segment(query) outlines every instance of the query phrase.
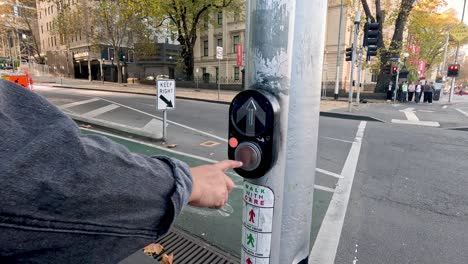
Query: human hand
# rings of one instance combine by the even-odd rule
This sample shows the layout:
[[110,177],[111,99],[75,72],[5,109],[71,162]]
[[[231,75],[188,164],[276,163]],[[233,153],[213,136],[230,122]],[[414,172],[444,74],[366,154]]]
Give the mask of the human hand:
[[240,167],[242,166],[242,162],[231,160],[225,160],[212,165],[204,165],[192,168],[191,169],[193,182],[192,193],[189,199],[189,204],[197,207],[220,208],[228,201],[228,195],[235,185],[231,179],[225,174],[227,170]]

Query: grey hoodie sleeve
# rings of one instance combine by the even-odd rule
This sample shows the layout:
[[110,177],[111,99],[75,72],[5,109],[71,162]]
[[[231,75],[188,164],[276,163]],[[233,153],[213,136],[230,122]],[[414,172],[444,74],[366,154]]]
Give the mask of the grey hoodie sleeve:
[[[88,263],[90,255],[94,264],[98,260],[111,263],[130,254],[135,250],[155,240],[167,232],[174,220],[188,200],[191,193],[192,181],[189,167],[183,162],[167,157],[152,157],[131,153],[124,147],[101,136],[91,136],[83,137],[74,122],[43,98],[15,84],[0,80],[0,234],[0,260],[28,261],[30,256],[42,263],[59,263],[65,255],[62,263],[75,263],[68,258],[76,255],[76,263]],[[50,255],[44,249],[53,250],[53,261],[49,260]]]

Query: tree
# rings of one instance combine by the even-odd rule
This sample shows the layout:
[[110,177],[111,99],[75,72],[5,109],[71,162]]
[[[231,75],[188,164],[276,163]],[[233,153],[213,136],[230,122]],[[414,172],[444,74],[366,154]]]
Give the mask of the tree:
[[[395,19],[393,35],[390,43],[387,48],[383,38],[383,29],[380,30],[378,46],[379,50],[379,57],[380,61],[378,78],[377,80],[376,91],[382,91],[389,81],[390,76],[385,73],[384,67],[388,61],[388,57],[392,57],[394,56],[399,57],[402,49],[403,37],[404,30],[407,23],[408,17],[413,7],[414,0],[401,0],[396,11],[396,19]],[[379,22],[382,28],[385,23],[385,12],[382,8],[381,0],[375,0],[375,17],[372,13],[369,7],[368,0],[361,0],[362,5],[366,16],[372,23]],[[433,0],[421,0],[420,2],[435,1]]]
[[[420,47],[419,58],[426,61],[426,67],[427,71],[441,63],[443,59],[447,34],[459,24],[455,10],[451,9],[441,13],[437,13],[437,10],[445,6],[445,2],[439,1],[438,5],[428,6],[422,6],[419,4],[416,5],[410,17],[408,27],[408,33],[418,41],[418,46]],[[449,37],[449,49],[455,47],[458,43],[453,39]],[[460,43],[463,44],[467,43],[467,38]]]
[[111,46],[114,51],[113,63],[117,64],[118,82],[122,83],[122,70],[121,63],[119,58],[122,47],[127,47],[133,45],[133,39],[134,31],[142,28],[141,26],[143,19],[143,6],[141,1],[119,0],[109,1],[102,0],[96,1],[96,5],[93,9],[94,24],[96,25],[95,34],[93,38],[99,42],[98,44],[105,44]]
[[195,43],[197,39],[197,30],[199,27],[201,22],[211,14],[219,10],[234,10],[246,1],[238,0],[155,0],[153,1],[148,1],[147,5],[149,8],[148,16],[152,17],[156,21],[160,21],[159,24],[169,19],[171,27],[172,25],[177,33],[177,39],[181,46],[181,56],[183,60],[184,67],[184,71],[188,78],[193,78],[194,63],[193,52]]
[[14,32],[17,37],[20,33],[26,36],[18,38],[18,39],[26,54],[33,56],[36,62],[41,64],[44,63],[44,59],[41,55],[40,43],[38,37],[37,17],[36,4],[36,0],[23,0],[18,3],[15,13],[11,5],[3,4],[0,10],[1,21],[0,26],[4,35],[9,35],[5,33],[10,31]]

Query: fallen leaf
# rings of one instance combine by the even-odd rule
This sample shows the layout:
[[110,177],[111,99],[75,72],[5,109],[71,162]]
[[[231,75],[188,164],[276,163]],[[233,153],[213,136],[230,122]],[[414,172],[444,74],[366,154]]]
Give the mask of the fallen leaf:
[[162,255],[162,259],[161,264],[173,264],[173,262],[174,256],[172,252],[170,255],[164,254]]
[[167,145],[167,148],[174,148],[178,145],[176,144],[171,144]]
[[160,255],[164,249],[162,245],[158,243],[153,243],[148,245],[143,249],[144,253],[150,256]]

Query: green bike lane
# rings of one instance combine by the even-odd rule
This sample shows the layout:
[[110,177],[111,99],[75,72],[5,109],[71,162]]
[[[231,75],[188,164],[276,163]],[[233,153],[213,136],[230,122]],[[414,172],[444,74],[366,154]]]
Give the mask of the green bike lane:
[[[230,194],[228,203],[223,208],[218,210],[212,209],[202,209],[189,206],[186,206],[175,222],[175,226],[233,255],[240,257],[242,233],[241,230],[242,221],[243,189],[243,178],[239,176],[233,171],[226,172],[232,179],[237,186]],[[164,155],[179,159],[185,162],[192,167],[215,162],[208,159],[194,156],[156,146],[151,144],[95,131],[82,129],[82,134],[99,134],[105,136],[114,141],[127,147],[130,151],[150,156],[157,155]],[[317,189],[314,192],[313,217],[312,222],[311,245],[313,245],[323,219],[325,215],[333,193]]]

